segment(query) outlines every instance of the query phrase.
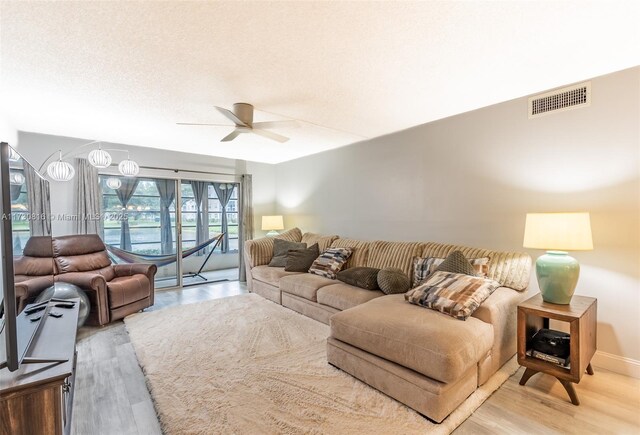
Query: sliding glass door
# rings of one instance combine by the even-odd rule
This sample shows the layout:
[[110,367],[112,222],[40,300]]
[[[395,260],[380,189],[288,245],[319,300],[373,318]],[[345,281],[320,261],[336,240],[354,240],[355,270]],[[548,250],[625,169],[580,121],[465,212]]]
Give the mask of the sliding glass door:
[[141,177],[135,178],[106,175],[100,175],[100,185],[102,190],[104,225],[103,239],[115,263],[149,262],[157,265],[156,288],[161,288],[237,279],[239,262],[238,247],[239,219],[238,214],[238,183]]
[[238,184],[192,180],[181,180],[182,251],[202,247],[197,250],[194,255],[184,258],[183,263],[184,279],[184,285],[198,284],[223,280],[236,280],[238,275]]
[[158,266],[156,277],[156,288],[179,286],[179,262],[177,250],[176,215],[176,180],[149,178],[136,178],[100,175],[100,183],[103,195],[104,233],[103,239],[113,260],[118,263],[151,262]]

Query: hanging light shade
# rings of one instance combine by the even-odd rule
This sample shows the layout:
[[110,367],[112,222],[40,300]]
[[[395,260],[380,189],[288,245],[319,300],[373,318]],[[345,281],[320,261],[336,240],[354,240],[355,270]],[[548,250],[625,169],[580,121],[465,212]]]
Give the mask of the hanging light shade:
[[9,147],[10,157],[9,155],[9,160],[13,162],[15,162],[21,159],[21,156],[17,153],[16,149],[15,151],[12,147]]
[[114,190],[116,190],[120,188],[122,183],[120,179],[115,177],[111,177],[107,179],[106,184],[108,187]]
[[47,168],[47,173],[52,180],[57,181],[69,181],[73,178],[75,174],[75,170],[72,165],[67,162],[62,161],[62,156],[60,150],[59,160],[50,163]]
[[97,168],[103,169],[109,167],[112,161],[112,159],[109,153],[101,149],[99,145],[98,149],[91,151],[88,156],[88,160],[91,165]]
[[139,167],[137,163],[127,157],[127,159],[119,163],[118,167],[121,174],[127,177],[135,177],[139,172]]
[[10,184],[15,185],[20,185],[24,184],[25,180],[25,176],[20,172],[10,172],[10,177],[9,175],[10,183]]

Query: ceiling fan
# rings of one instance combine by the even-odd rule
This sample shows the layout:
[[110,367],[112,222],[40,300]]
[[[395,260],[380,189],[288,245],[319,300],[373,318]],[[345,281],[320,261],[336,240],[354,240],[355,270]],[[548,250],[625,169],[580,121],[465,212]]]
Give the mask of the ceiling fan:
[[[277,121],[253,122],[253,115],[254,109],[253,105],[246,103],[234,103],[232,111],[218,106],[214,106],[219,112],[232,121],[235,125],[235,129],[229,134],[221,139],[221,142],[226,142],[234,140],[240,133],[253,133],[278,142],[283,143],[289,140],[289,138],[265,129],[281,126],[294,126],[298,124],[292,120]],[[230,125],[216,124],[188,123],[177,123],[177,125],[204,126],[228,126]]]

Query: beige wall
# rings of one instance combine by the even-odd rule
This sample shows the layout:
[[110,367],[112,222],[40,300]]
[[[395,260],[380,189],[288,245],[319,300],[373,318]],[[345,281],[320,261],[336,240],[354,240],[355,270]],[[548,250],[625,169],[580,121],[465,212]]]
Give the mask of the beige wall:
[[[561,211],[590,211],[595,250],[572,253],[583,265],[577,294],[598,297],[598,364],[620,371],[636,370],[635,374],[640,377],[640,141],[640,67],[592,79],[592,105],[588,107],[532,119],[527,118],[527,98],[522,98],[441,120],[347,147],[277,165],[277,211],[285,216],[286,227],[299,226],[305,230],[366,239],[441,241],[503,250],[522,250],[525,213],[530,212]],[[531,249],[530,254],[535,258],[543,253]],[[533,276],[531,291],[539,291]]]

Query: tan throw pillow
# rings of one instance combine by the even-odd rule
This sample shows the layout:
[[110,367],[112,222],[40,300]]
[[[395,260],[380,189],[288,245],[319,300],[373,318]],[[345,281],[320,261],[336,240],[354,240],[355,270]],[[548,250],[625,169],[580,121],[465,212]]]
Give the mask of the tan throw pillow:
[[286,263],[286,257],[289,250],[301,249],[305,249],[307,247],[306,243],[296,242],[279,239],[274,239],[273,252],[273,256],[268,266],[271,267],[285,267]]
[[[446,258],[434,257],[413,257],[413,270],[411,287],[413,288],[418,286],[426,279],[444,262]],[[483,257],[481,258],[467,259],[475,269],[477,276],[484,277],[488,274],[490,257]]]
[[325,277],[331,279],[336,279],[337,274],[342,268],[353,251],[349,248],[329,248],[322,253],[313,263],[309,270],[310,273]]
[[301,272],[306,273],[320,253],[317,242],[308,248],[304,249],[289,250],[286,256],[285,271],[292,272]]
[[442,271],[436,271],[422,284],[406,293],[405,298],[408,302],[444,313],[461,320],[466,320],[480,305],[487,298],[501,285],[497,281],[485,278],[456,273],[450,273]]
[[378,273],[377,280],[378,285],[383,293],[388,294],[397,294],[406,292],[410,287],[410,280],[400,268],[384,268]]
[[337,275],[337,279],[348,284],[361,288],[371,290],[377,290],[378,288],[377,277],[380,270],[376,268],[364,267],[355,267],[340,271]]

